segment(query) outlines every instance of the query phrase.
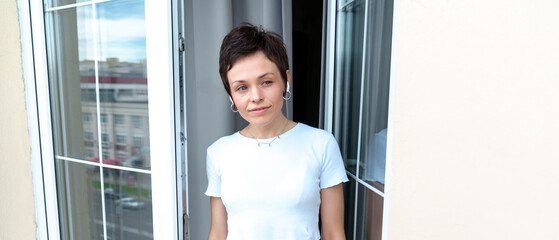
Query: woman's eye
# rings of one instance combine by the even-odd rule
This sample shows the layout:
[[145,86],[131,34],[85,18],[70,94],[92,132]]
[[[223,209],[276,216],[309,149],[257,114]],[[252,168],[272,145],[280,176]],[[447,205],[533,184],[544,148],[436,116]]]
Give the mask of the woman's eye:
[[264,80],[263,85],[269,85],[273,82],[269,81],[265,81]]
[[242,91],[246,90],[247,89],[246,86],[239,86],[241,87],[237,88],[237,90]]

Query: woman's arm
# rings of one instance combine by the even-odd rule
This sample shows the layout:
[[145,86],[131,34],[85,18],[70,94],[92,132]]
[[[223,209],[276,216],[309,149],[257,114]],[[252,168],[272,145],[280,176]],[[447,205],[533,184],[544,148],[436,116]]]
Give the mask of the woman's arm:
[[211,213],[211,221],[210,232],[207,240],[225,240],[227,236],[228,231],[227,222],[227,214],[226,209],[220,197],[210,197]]
[[344,223],[344,209],[343,188],[341,182],[340,184],[327,188],[321,190],[321,204],[320,209],[322,224],[322,236],[323,240],[345,240]]

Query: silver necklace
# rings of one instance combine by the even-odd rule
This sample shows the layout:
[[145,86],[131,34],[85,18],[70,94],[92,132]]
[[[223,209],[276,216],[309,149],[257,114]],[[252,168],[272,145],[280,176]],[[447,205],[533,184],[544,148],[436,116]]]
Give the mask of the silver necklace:
[[262,142],[257,139],[248,129],[248,127],[246,130],[249,135],[257,142],[259,148],[262,145],[268,145],[268,147],[271,147],[271,145],[275,140],[280,139],[280,136],[284,131],[289,121],[290,120],[287,120],[283,128],[278,136],[274,137],[271,141],[267,142]]

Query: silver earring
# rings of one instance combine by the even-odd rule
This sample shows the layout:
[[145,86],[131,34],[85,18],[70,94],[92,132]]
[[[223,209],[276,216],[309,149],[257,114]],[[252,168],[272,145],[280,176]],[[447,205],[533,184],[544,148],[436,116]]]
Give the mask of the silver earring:
[[287,101],[288,100],[291,98],[290,86],[289,82],[288,83],[287,81],[286,92],[285,94],[284,92],[283,99]]
[[231,107],[231,111],[236,112],[238,112],[238,109],[235,105],[231,97],[229,97],[231,104],[230,109]]
[[283,99],[287,101],[288,100],[291,98],[291,92],[288,91],[284,94]]

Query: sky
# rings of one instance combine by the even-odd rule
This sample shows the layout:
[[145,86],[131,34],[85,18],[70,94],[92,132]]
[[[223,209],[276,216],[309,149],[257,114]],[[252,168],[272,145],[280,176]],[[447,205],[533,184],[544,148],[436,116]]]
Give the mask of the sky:
[[132,62],[137,62],[146,59],[145,20],[144,0],[117,0],[113,1],[96,4],[96,18],[94,18],[92,5],[82,6],[75,8],[78,28],[79,50],[79,60],[94,60],[94,27],[97,23],[99,61],[104,61],[108,58],[117,58],[121,61]]

